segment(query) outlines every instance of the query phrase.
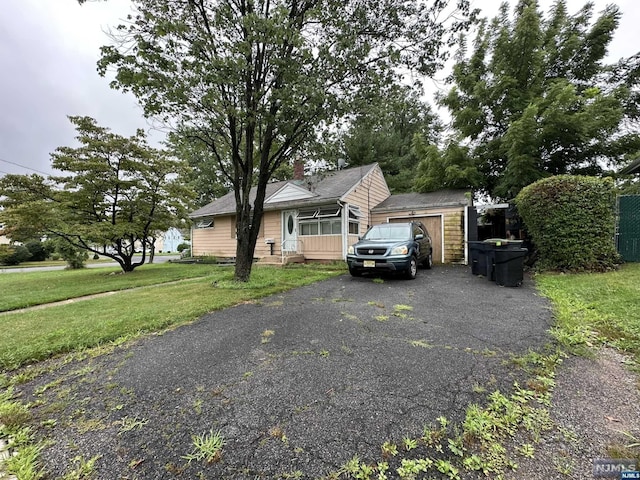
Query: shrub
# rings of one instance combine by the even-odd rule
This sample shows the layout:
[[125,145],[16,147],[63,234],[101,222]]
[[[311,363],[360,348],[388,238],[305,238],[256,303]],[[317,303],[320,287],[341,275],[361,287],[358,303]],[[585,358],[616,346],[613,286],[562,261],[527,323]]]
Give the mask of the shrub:
[[177,252],[181,253],[181,252],[185,250],[190,249],[190,245],[188,243],[182,242],[184,243],[180,243],[176,248]]
[[27,248],[23,246],[19,245],[4,245],[0,245],[0,264],[9,266],[13,265],[17,265],[21,263],[30,259],[31,254]]
[[60,254],[61,258],[67,262],[67,269],[81,269],[85,267],[85,263],[89,257],[88,253],[84,250],[79,249],[63,240],[59,240],[57,244],[57,252]]
[[615,226],[615,196],[612,179],[581,176],[561,175],[540,180],[522,189],[515,200],[518,210],[539,253],[538,268],[544,270],[579,271],[604,271],[615,267],[621,261],[614,244]]
[[31,255],[30,260],[33,261],[44,261],[50,256],[51,250],[49,246],[38,239],[30,240],[23,245],[27,248]]

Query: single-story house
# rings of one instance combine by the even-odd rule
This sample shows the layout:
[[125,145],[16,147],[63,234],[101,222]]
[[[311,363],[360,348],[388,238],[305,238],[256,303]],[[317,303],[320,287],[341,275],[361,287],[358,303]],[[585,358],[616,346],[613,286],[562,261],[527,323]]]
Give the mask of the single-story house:
[[[298,256],[310,261],[342,260],[346,257],[347,249],[372,225],[380,222],[414,218],[423,221],[431,233],[434,243],[434,261],[438,263],[464,261],[465,217],[466,207],[471,204],[470,196],[465,191],[451,191],[422,194],[391,195],[379,165],[374,164],[321,173],[306,177],[298,173],[295,180],[276,182],[267,185],[263,219],[254,255],[260,260],[279,259],[289,256]],[[193,223],[191,235],[192,256],[236,257],[236,207],[234,193],[230,193],[191,213]],[[255,193],[253,188],[250,201],[254,201]]]

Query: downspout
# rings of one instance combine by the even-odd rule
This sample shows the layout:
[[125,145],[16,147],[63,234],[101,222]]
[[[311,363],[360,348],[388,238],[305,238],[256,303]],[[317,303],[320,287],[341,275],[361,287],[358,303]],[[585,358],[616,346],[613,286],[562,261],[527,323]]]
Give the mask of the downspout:
[[343,203],[339,200],[337,200],[337,204],[340,206],[341,210],[342,225],[341,232],[341,247],[342,251],[341,254],[343,260],[346,260],[346,254],[348,247],[348,204]]
[[466,204],[464,212],[464,255],[465,265],[469,265],[468,259],[469,247],[469,210],[470,206]]
[[194,257],[194,250],[193,252],[194,246],[194,230],[193,221],[190,227],[190,257]]

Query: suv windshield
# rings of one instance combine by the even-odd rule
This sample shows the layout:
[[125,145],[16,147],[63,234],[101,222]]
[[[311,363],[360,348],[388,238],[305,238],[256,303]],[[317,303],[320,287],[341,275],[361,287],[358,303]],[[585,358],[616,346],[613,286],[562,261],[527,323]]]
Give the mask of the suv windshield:
[[411,238],[411,225],[403,225],[385,224],[383,225],[377,225],[372,227],[363,237],[364,240],[386,240],[384,241],[394,240],[403,241]]

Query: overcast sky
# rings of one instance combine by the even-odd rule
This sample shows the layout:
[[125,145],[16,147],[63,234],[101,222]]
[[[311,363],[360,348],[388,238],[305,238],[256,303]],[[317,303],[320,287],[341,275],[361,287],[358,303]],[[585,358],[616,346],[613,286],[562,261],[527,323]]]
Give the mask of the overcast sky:
[[[110,42],[104,31],[129,13],[129,0],[90,1],[79,7],[77,0],[0,0],[0,168],[0,176],[9,173],[25,174],[36,173],[52,173],[50,155],[59,146],[74,145],[75,132],[68,120],[67,115],[87,115],[96,119],[99,125],[110,128],[113,132],[124,135],[132,135],[137,127],[150,130],[149,124],[144,120],[133,96],[110,89],[108,79],[102,78],[96,73],[96,62],[99,57],[99,47]],[[623,11],[622,22],[610,47],[608,59],[612,62],[636,53],[639,49],[637,29],[640,24],[640,2],[636,0],[620,0],[615,2]],[[474,0],[474,6],[482,9],[484,15],[492,17],[496,12],[499,4],[498,0]],[[586,2],[578,0],[568,0],[569,13],[574,13]],[[595,0],[596,13],[611,1]],[[551,0],[539,0],[544,13],[548,11]],[[152,132],[152,137],[158,140],[163,136]]]

